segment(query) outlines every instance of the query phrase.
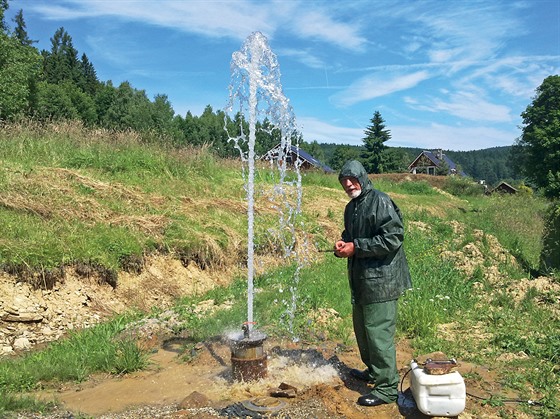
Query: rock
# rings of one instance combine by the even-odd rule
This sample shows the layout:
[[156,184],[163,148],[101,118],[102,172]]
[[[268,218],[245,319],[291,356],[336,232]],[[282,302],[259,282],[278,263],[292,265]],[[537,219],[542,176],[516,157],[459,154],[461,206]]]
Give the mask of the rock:
[[297,389],[296,387],[286,383],[282,382],[278,388],[272,389],[269,390],[269,395],[273,397],[295,398],[297,394]]
[[49,337],[53,335],[54,333],[54,332],[49,326],[45,326],[41,328],[40,333],[45,336]]
[[16,315],[12,314],[6,314],[2,316],[2,321],[13,322],[40,322],[43,320],[43,316],[37,313],[23,312]]
[[26,338],[16,338],[13,344],[13,349],[16,350],[20,350],[27,349],[31,348],[31,342]]
[[10,354],[14,352],[12,346],[8,346],[10,345],[6,346],[3,346],[1,351],[2,355],[5,355]]
[[190,395],[186,397],[181,401],[179,405],[179,409],[200,408],[205,407],[210,405],[210,402],[207,396],[196,391],[193,391]]
[[8,314],[16,315],[20,314],[18,312],[18,309],[12,306],[7,305],[4,309]]

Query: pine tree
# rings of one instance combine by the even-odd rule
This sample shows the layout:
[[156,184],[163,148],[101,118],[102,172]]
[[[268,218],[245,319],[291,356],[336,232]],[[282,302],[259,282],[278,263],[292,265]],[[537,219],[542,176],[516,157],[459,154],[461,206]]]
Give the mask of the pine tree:
[[365,147],[365,149],[361,156],[363,165],[367,172],[372,174],[377,173],[383,173],[385,169],[386,158],[384,153],[387,147],[384,143],[390,139],[391,137],[390,131],[385,128],[384,121],[379,111],[376,110],[371,120],[371,125],[367,127],[364,132],[366,136],[363,140]]
[[44,77],[47,82],[56,84],[66,81],[70,81],[79,84],[81,75],[81,70],[79,61],[77,57],[78,53],[73,45],[71,37],[62,26],[55,33],[51,40],[51,52],[41,51],[44,58],[43,67],[43,71]]
[[16,24],[16,28],[14,30],[13,36],[18,40],[21,45],[25,46],[29,46],[38,41],[34,41],[29,38],[26,28],[26,24],[23,17],[23,13],[21,8],[12,21]]
[[86,54],[84,53],[81,58],[81,61],[79,66],[81,75],[79,84],[81,88],[84,92],[89,94],[94,95],[100,86],[100,83],[97,77],[96,71],[93,65],[89,60]]

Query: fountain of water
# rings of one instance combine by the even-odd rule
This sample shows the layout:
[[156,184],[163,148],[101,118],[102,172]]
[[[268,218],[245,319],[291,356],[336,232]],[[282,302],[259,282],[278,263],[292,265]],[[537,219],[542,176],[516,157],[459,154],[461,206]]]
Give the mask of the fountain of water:
[[[284,193],[283,186],[286,171],[287,155],[291,148],[291,140],[295,135],[295,119],[290,105],[282,90],[279,67],[276,57],[269,47],[266,37],[261,32],[255,32],[248,37],[240,50],[233,53],[231,62],[232,82],[230,86],[230,101],[227,109],[229,114],[242,115],[239,131],[235,137],[230,137],[239,151],[244,164],[243,168],[246,179],[248,230],[247,322],[243,326],[243,332],[230,335],[234,378],[246,380],[263,377],[266,373],[266,354],[262,348],[266,335],[253,329],[254,323],[253,313],[254,241],[254,205],[255,147],[257,123],[266,119],[276,132],[280,134],[280,146],[274,160],[280,170],[280,183],[274,188],[280,195]],[[248,133],[244,131],[243,123],[245,119],[244,112],[248,112]],[[301,178],[299,174],[299,162],[296,157],[297,177],[301,191]],[[301,193],[298,193],[298,205],[295,212],[300,212]],[[288,254],[293,252],[293,247],[284,250]],[[292,305],[295,305],[295,295],[292,295]],[[249,167],[246,174],[244,166]]]

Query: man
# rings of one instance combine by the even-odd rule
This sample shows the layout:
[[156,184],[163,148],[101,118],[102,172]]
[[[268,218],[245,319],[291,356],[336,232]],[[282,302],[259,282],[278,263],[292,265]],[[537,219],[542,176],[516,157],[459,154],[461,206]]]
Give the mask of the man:
[[362,164],[357,161],[348,161],[339,173],[339,180],[350,200],[345,209],[344,216],[344,229],[341,240],[335,242],[335,256],[348,258],[348,271],[353,311],[353,325],[361,358],[367,368],[363,371],[352,369],[351,374],[357,378],[376,384],[371,392],[358,398],[358,404],[365,406],[375,406],[397,401],[399,377],[396,362],[396,350],[394,340],[397,312],[397,300],[404,290],[411,288],[411,279],[403,247],[404,229],[400,210],[387,194],[374,189]]

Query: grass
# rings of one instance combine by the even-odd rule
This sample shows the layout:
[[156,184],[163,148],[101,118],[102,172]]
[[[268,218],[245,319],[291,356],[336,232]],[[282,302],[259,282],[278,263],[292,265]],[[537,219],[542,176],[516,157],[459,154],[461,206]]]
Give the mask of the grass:
[[544,215],[549,204],[544,200],[537,197],[495,194],[490,197],[476,197],[470,199],[470,205],[474,209],[460,217],[474,228],[480,229],[499,238],[500,242],[523,264],[525,269],[529,271],[538,271],[540,254],[542,247],[542,235],[544,224]]
[[127,324],[138,316],[129,314],[125,316],[120,316],[108,322],[77,332],[71,332],[67,338],[54,342],[44,350],[34,352],[6,362],[0,362],[0,387],[3,391],[12,392],[24,392],[38,389],[45,383],[58,383],[67,381],[80,382],[84,380],[91,374],[97,372],[103,372],[115,374],[124,374],[144,368],[147,364],[147,354],[143,352],[136,341],[122,334]]
[[[228,268],[234,277],[229,286],[215,288],[203,295],[182,297],[173,308],[182,323],[176,330],[188,333],[191,341],[201,341],[237,328],[247,319],[247,286],[242,267],[246,256],[246,230],[243,180],[236,162],[218,160],[205,150],[171,150],[142,142],[132,134],[89,132],[71,124],[46,127],[30,125],[0,128],[0,266],[39,287],[46,286],[38,280],[51,277],[36,273],[54,272],[70,264],[85,263],[108,271],[113,282],[132,259],[156,252],[168,253],[207,269]],[[474,194],[472,186],[453,183],[447,190],[444,182],[433,188],[431,182],[382,177],[374,179],[376,187],[390,194],[404,213],[407,236],[405,246],[414,284],[399,303],[398,339],[407,339],[416,355],[438,351],[475,364],[492,366],[498,371],[502,386],[487,397],[486,404],[504,404],[501,391],[512,390],[522,399],[540,400],[544,404],[537,409],[521,404],[518,410],[535,417],[560,416],[559,337],[560,321],[555,307],[559,301],[558,278],[550,278],[548,287],[538,285],[536,278],[546,202],[533,196],[485,196]],[[301,270],[292,260],[255,276],[255,321],[268,335],[317,343],[326,339],[354,346],[345,260],[314,250],[329,248],[340,233],[345,198],[334,175],[311,172],[304,175],[304,214],[296,220]],[[52,407],[29,397],[29,392],[65,381],[83,381],[96,371],[119,375],[145,368],[149,354],[125,332],[127,324],[149,314],[132,312],[88,329],[74,332],[42,350],[0,360],[0,416],[15,411],[47,410]],[[276,223],[279,209],[285,210],[268,191],[276,176],[261,168],[257,172],[257,200],[256,253],[282,257],[282,234]],[[228,307],[200,316],[196,310],[200,302],[209,299]],[[303,241],[303,228],[310,236]]]

